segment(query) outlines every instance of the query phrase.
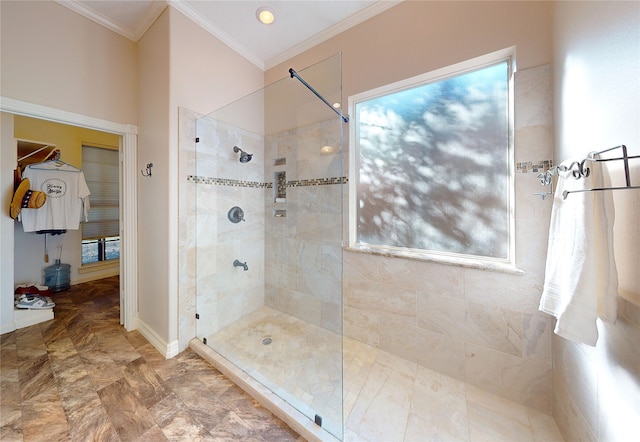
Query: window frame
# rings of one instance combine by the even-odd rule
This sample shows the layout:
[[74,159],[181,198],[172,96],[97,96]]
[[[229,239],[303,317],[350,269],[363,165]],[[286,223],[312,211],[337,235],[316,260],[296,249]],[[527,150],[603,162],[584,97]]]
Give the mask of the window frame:
[[437,82],[506,61],[509,69],[508,76],[508,120],[507,163],[508,167],[507,202],[508,223],[507,246],[507,258],[502,258],[420,249],[405,248],[388,245],[373,245],[358,242],[358,205],[359,201],[358,188],[360,177],[359,163],[360,151],[356,143],[358,126],[354,118],[349,129],[349,172],[348,249],[353,251],[421,260],[468,267],[520,273],[515,267],[515,185],[514,166],[515,162],[514,143],[514,75],[516,71],[515,50],[514,46],[422,74],[350,96],[348,100],[349,114],[355,117],[356,104],[417,87],[425,84]]
[[[121,149],[117,146],[103,145],[87,142],[82,142],[82,148],[101,149],[115,152],[117,156],[118,174],[117,186],[118,186],[118,235],[110,235],[91,238],[84,238],[85,231],[81,229],[80,246],[80,258],[81,262],[79,271],[86,270],[92,270],[98,268],[115,267],[119,265],[122,248],[121,222],[122,218],[122,173],[121,169],[122,157]],[[83,247],[85,243],[98,242],[98,261],[84,262]],[[118,250],[118,258],[106,259],[106,243],[113,241],[111,238],[116,238],[119,243]],[[84,230],[84,223],[81,223],[81,226]]]

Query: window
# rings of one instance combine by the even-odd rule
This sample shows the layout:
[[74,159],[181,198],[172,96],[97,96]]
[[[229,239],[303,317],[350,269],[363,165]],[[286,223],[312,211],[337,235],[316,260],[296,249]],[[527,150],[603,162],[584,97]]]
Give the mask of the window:
[[350,247],[400,255],[441,259],[465,259],[511,263],[513,254],[511,202],[512,196],[511,102],[512,50],[497,53],[351,97],[350,104],[352,119],[351,131],[350,186],[351,203]]
[[87,264],[118,259],[120,255],[119,220],[119,154],[117,150],[102,148],[83,146],[83,169],[86,181],[91,193],[90,198],[90,209],[88,222],[82,224],[82,265]]

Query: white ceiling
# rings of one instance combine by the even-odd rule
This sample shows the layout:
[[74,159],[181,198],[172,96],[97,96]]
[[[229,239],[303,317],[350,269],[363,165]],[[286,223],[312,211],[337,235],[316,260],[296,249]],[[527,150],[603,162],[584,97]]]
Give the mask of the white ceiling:
[[[168,4],[180,11],[263,70],[271,67],[399,3],[401,0],[280,0],[273,1],[232,0],[55,0],[59,3],[134,41],[142,36]],[[270,25],[260,24],[256,18],[256,9],[261,6],[268,6],[275,11],[275,21]]]

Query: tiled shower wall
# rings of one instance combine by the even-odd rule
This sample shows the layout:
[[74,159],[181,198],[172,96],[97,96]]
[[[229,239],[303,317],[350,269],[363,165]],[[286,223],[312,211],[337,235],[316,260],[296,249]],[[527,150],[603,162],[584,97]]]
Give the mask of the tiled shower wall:
[[[287,203],[274,203],[273,187],[263,189],[264,224],[270,236],[265,242],[265,304],[333,330],[338,329],[340,318],[339,300],[332,298],[330,274],[338,275],[344,265],[344,331],[346,335],[523,404],[551,414],[552,405],[551,318],[537,310],[542,287],[551,202],[533,194],[544,190],[530,164],[548,164],[552,154],[552,90],[550,65],[517,72],[515,79],[515,162],[521,166],[515,177],[515,212],[516,264],[523,274],[511,274],[345,251],[340,259],[340,238],[327,235],[334,230],[333,223],[343,224],[334,214],[340,212],[334,202],[343,201],[341,185],[295,186],[299,180],[344,176],[342,155],[320,155],[320,148],[341,136],[339,126],[328,121],[328,136],[318,127],[303,128],[268,137],[265,141],[263,183],[273,185],[273,172],[287,171]],[[194,171],[193,144],[194,130],[188,126],[195,116],[186,117],[181,120],[181,211],[185,226],[181,226],[180,337],[193,336],[195,328],[195,280],[192,275],[195,262],[195,208],[188,206],[196,187],[185,178]],[[275,209],[286,210],[286,217],[273,217]],[[215,250],[200,252],[201,239],[198,243],[199,264],[203,253],[216,254]],[[287,165],[274,165],[273,160],[285,157]],[[216,222],[229,210],[223,208]],[[223,148],[231,154],[232,145]],[[283,288],[275,291],[276,282]]]
[[[266,219],[265,223],[267,231],[265,252],[266,278],[266,305],[337,333],[342,333],[342,196],[344,183],[343,154],[341,147],[341,126],[338,118],[268,136],[265,141],[265,177],[271,177],[276,183],[265,194]],[[277,179],[274,175],[285,172],[285,197],[277,198]]]
[[[185,262],[181,267],[180,281],[182,298],[180,305],[186,312],[192,310],[195,317],[197,293],[197,338],[207,337],[264,305],[264,206],[263,202],[264,182],[263,141],[262,137],[207,117],[200,117],[181,109],[181,211],[181,225],[180,246]],[[245,222],[233,223],[227,218],[229,210],[237,206],[243,210]],[[239,163],[239,154],[233,151],[234,145],[254,155],[249,163]],[[181,313],[181,328],[195,327],[195,323]],[[247,264],[248,270],[232,266],[235,259]],[[200,139],[196,146],[194,141],[196,136]]]
[[[523,274],[512,274],[345,251],[344,334],[499,395],[550,414],[552,407],[552,368],[551,353],[552,319],[537,310],[543,282],[551,202],[550,197],[545,200],[533,194],[544,190],[532,167],[521,167],[515,175],[515,220],[516,264]],[[520,165],[546,163],[552,158],[552,90],[550,65],[517,72],[515,78],[515,162]]]
[[[198,314],[197,337],[207,337],[263,305],[279,310],[336,332],[341,332],[342,316],[341,295],[342,261],[342,196],[344,180],[340,122],[336,119],[263,137],[181,108],[180,113],[180,287],[180,337],[196,335],[196,309]],[[234,205],[243,208],[246,221],[234,224],[227,219],[227,213]],[[234,144],[254,155],[249,163],[241,164],[233,150]],[[276,201],[277,181],[274,174],[284,172],[281,189],[287,196]],[[234,258],[247,263],[249,271],[231,266]],[[333,152],[320,151],[327,146],[334,148]]]

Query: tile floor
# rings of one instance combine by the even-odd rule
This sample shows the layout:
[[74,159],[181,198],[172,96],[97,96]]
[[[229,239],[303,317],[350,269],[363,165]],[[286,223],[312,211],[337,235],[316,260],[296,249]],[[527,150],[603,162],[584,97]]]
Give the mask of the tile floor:
[[127,332],[119,325],[119,297],[116,277],[74,286],[68,291],[54,294],[55,318],[46,322],[1,335],[0,340],[0,440],[7,441],[209,441],[233,440],[268,441],[302,441],[300,437],[287,426],[236,386],[232,382],[190,350],[166,361],[137,331]]
[[[458,380],[418,365],[349,338],[341,339],[335,334],[269,308],[263,307],[208,339],[207,344],[293,405],[312,420],[315,412],[323,416],[323,425],[335,435],[340,423],[339,415],[341,382],[338,375],[342,362],[338,352],[343,344],[344,364],[344,411],[346,418],[344,436],[346,441],[392,442],[397,441],[534,441],[559,442],[563,439],[552,417],[487,392]],[[265,337],[271,338],[271,345],[261,345]],[[309,343],[313,343],[315,351],[309,351]]]
[[[68,291],[56,294],[55,319],[0,336],[0,439],[8,441],[119,441],[205,440],[302,441],[301,437],[246,394],[222,374],[189,350],[167,361],[136,331],[128,333],[118,324],[119,315],[117,277],[75,286]],[[479,389],[351,339],[344,339],[344,385],[347,441],[559,441],[563,440],[552,418]],[[335,408],[340,389],[336,369],[340,365],[332,355],[336,336],[322,335],[322,330],[291,317],[270,316],[264,310],[253,325],[238,327],[251,340],[242,343],[239,334],[233,345],[254,355],[265,350],[277,369],[272,371],[287,380],[279,389],[296,385],[303,393],[304,404],[312,409],[321,405]],[[311,342],[319,351],[279,343],[302,343],[302,339]],[[272,344],[264,347],[259,339],[264,334],[272,338]],[[261,368],[264,383],[272,374],[266,365]],[[304,363],[297,366],[291,358],[292,354]]]

